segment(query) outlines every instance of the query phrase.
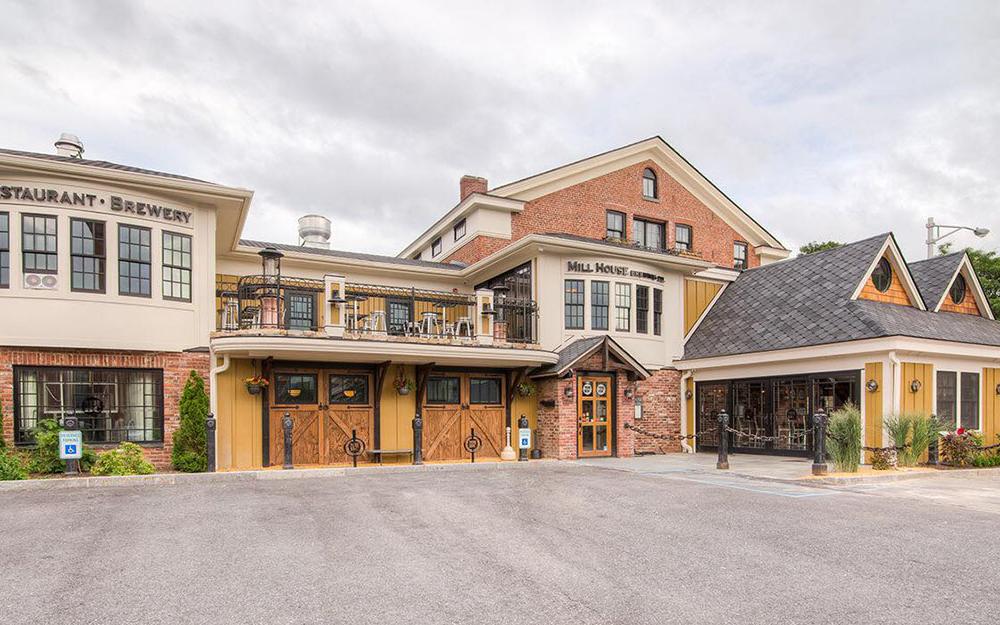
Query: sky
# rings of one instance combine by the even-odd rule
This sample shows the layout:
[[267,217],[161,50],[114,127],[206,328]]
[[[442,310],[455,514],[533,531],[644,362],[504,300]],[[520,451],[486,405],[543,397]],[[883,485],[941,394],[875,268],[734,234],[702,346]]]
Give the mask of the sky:
[[461,174],[483,175],[494,186],[658,134],[791,249],[812,240],[852,241],[892,229],[909,260],[924,257],[925,220],[989,228],[995,232],[982,240],[965,233],[950,237],[957,246],[1000,247],[1000,2],[561,2],[184,2],[0,0],[4,24],[0,54],[0,147],[52,153],[60,132],[77,133],[85,145],[86,157],[175,173],[254,190],[255,195],[244,237],[295,243],[297,216],[318,212],[333,220],[333,248],[394,255],[457,202]]

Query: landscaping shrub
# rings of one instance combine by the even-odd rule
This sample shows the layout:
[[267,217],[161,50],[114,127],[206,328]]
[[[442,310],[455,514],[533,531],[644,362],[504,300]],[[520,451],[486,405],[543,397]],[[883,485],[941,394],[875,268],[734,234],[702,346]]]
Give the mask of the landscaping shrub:
[[[29,473],[46,474],[62,473],[65,469],[65,461],[59,458],[59,432],[61,428],[58,422],[52,419],[46,419],[41,421],[33,431],[34,438],[36,445],[29,453],[28,468]],[[83,451],[83,455],[79,462],[81,472],[88,472],[98,457],[93,450],[85,447]]]
[[974,455],[972,459],[972,465],[981,468],[1000,467],[1000,453],[994,451],[990,452],[981,452]]
[[207,470],[206,433],[206,421],[209,411],[209,400],[203,380],[196,371],[192,370],[186,383],[179,404],[180,424],[173,437],[172,465],[176,470],[184,472],[201,472]]
[[6,440],[3,435],[4,429],[4,425],[3,406],[0,402],[0,452],[6,451],[7,445]]
[[99,455],[91,470],[92,475],[103,476],[146,475],[155,473],[155,467],[144,458],[142,450],[138,445],[128,442],[122,442],[116,449],[105,452]]
[[27,479],[27,472],[23,464],[22,459],[16,451],[5,448],[0,448],[0,481],[19,480]]
[[940,440],[939,453],[942,463],[952,466],[961,467],[967,466],[972,463],[977,454],[983,454],[977,450],[982,444],[981,434],[960,428],[956,431],[945,434]]
[[837,471],[844,472],[856,472],[860,463],[861,445],[861,417],[860,410],[850,402],[841,408],[831,413],[828,426],[829,435],[827,449]]
[[905,448],[898,450],[898,465],[903,466],[913,466],[917,464],[930,445],[937,436],[941,425],[934,416],[918,413],[906,413],[892,416],[885,420],[885,425],[893,445]]

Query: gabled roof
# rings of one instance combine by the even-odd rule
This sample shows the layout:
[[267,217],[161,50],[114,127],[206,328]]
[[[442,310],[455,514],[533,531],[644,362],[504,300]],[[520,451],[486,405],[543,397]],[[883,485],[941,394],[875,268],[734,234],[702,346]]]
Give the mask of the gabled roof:
[[113,163],[105,161],[76,158],[58,155],[14,150],[0,148],[0,154],[23,157],[33,158],[64,163],[131,173],[135,173],[205,184],[217,184],[190,177]]
[[909,263],[909,268],[912,276],[928,309],[933,310],[949,288],[965,254],[964,251]]
[[593,337],[579,338],[567,344],[557,351],[559,358],[556,363],[542,367],[531,373],[531,377],[536,378],[554,376],[562,376],[587,358],[603,349],[607,350],[608,354],[613,356],[629,368],[638,376],[644,379],[650,376],[651,372],[608,335],[599,335]]
[[1000,323],[981,317],[952,313],[927,311],[916,307],[852,299],[856,288],[884,248],[891,234],[883,234],[838,248],[748,270],[726,288],[685,344],[684,360],[688,360],[778,350],[892,336],[901,336],[1000,346]]

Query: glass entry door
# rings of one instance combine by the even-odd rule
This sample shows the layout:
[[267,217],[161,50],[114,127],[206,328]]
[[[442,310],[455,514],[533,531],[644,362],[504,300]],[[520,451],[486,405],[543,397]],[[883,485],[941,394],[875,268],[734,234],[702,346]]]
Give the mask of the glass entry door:
[[579,457],[610,456],[612,452],[611,445],[612,430],[611,425],[611,416],[613,408],[612,381],[611,376],[598,376],[579,376],[577,392],[578,402],[578,453]]

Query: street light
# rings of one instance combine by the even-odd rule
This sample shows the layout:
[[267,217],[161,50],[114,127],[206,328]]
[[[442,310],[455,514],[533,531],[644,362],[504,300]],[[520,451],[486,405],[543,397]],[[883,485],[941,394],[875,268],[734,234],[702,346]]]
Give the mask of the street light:
[[[937,243],[947,237],[961,230],[968,230],[974,233],[977,237],[982,238],[988,235],[991,231],[987,228],[979,227],[974,228],[967,226],[941,225],[935,223],[933,218],[929,218],[926,225],[927,231],[927,237],[926,241],[927,247],[927,258],[933,258],[934,256]],[[950,230],[942,234],[941,228],[950,228]]]

